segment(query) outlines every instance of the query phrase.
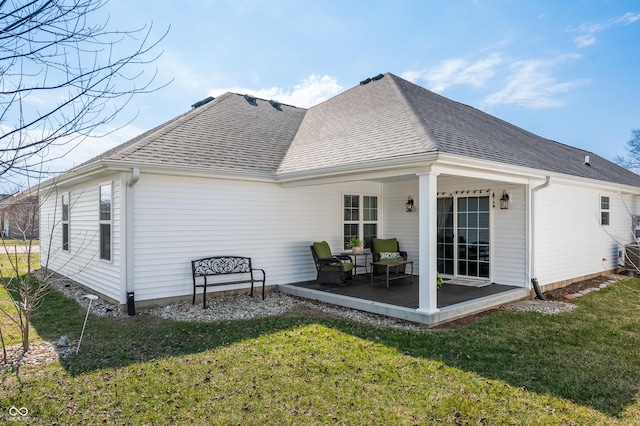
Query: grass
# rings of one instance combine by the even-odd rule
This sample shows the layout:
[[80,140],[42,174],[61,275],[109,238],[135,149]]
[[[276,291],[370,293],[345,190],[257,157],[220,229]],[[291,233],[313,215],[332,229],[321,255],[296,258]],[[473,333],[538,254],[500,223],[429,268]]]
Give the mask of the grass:
[[[499,312],[462,329],[414,332],[385,329],[334,318],[290,315],[258,320],[193,323],[174,322],[144,315],[128,318],[104,318],[90,315],[79,355],[39,368],[22,368],[19,373],[1,372],[0,419],[7,420],[9,407],[27,407],[30,422],[37,424],[279,424],[552,424],[617,425],[640,424],[640,403],[637,399],[640,386],[640,280],[623,282],[577,300],[580,309],[558,316],[543,316],[535,313]],[[41,339],[56,340],[62,335],[78,340],[86,310],[54,291],[32,322]]]
[[[5,344],[9,346],[14,344],[21,343],[21,333],[19,327],[10,320],[2,311],[6,312],[17,318],[17,313],[7,293],[4,285],[0,287],[0,326]],[[19,271],[27,272],[27,255],[23,254],[4,254],[0,249],[0,279],[5,284],[11,285],[11,278],[15,276],[14,266],[17,261]],[[39,268],[39,253],[31,253],[32,269]],[[36,331],[32,326],[29,333],[34,341],[41,340]]]
[[17,246],[22,246],[31,244],[33,246],[38,246],[39,244],[39,240],[33,239],[35,240],[14,239],[6,238],[0,238],[0,246],[6,246],[10,247]]

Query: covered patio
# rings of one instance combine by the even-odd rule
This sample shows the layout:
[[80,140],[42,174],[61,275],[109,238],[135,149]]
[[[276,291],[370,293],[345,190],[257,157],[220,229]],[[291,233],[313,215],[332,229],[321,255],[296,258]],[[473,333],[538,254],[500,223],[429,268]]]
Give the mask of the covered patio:
[[447,282],[437,290],[437,311],[430,314],[419,311],[419,275],[414,275],[412,283],[410,278],[397,279],[390,283],[388,289],[383,281],[375,281],[371,286],[369,274],[356,275],[346,286],[335,286],[319,284],[316,280],[277,286],[279,291],[296,296],[333,304],[363,311],[435,326],[465,316],[497,307],[510,302],[530,297],[530,290],[519,287],[495,284],[477,287]]

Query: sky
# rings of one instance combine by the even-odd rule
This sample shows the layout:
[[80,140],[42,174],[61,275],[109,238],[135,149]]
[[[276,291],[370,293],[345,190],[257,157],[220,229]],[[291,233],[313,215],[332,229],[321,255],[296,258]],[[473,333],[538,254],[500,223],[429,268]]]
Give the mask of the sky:
[[[169,31],[156,50],[163,54],[144,71],[150,76],[156,71],[155,83],[168,85],[152,93],[138,95],[131,100],[117,120],[118,129],[106,137],[85,142],[49,167],[64,171],[189,110],[196,101],[231,91],[308,108],[359,84],[361,80],[388,71],[451,99],[476,108],[546,138],[581,148],[610,159],[623,154],[632,130],[640,127],[640,2],[607,0],[409,0],[369,1],[321,0],[183,0],[109,0],[96,19],[109,18],[108,27],[125,31],[152,24],[152,38]],[[124,38],[121,48],[137,41]]]

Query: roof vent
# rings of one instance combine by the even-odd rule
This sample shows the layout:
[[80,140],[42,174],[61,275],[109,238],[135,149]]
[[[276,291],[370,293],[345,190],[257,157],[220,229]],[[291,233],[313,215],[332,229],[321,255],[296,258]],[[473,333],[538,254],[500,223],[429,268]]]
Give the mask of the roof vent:
[[281,106],[281,104],[272,100],[269,100],[269,102],[273,108],[275,108],[277,110],[282,111]]
[[208,97],[191,105],[192,108],[197,108],[210,102],[214,100],[216,98],[209,96],[211,97]]
[[379,74],[377,75],[367,79],[360,82],[360,85],[365,85],[373,81],[377,81],[383,78],[384,76],[383,74]]
[[588,155],[586,155],[584,159],[584,165],[590,166],[590,156]]
[[245,94],[244,97],[248,103],[252,105],[257,106],[256,98],[254,97],[248,96],[250,95]]

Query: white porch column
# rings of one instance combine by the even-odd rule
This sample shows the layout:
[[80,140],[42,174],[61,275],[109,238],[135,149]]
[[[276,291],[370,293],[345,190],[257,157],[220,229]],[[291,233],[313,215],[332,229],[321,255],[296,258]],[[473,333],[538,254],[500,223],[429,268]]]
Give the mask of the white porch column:
[[437,176],[440,174],[432,171],[418,174],[419,178],[419,267],[419,306],[417,311],[426,314],[430,314],[440,311],[437,307]]

